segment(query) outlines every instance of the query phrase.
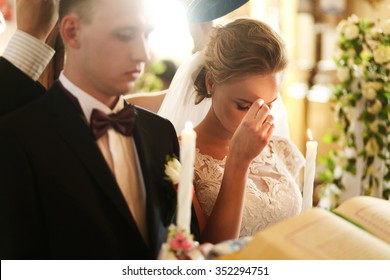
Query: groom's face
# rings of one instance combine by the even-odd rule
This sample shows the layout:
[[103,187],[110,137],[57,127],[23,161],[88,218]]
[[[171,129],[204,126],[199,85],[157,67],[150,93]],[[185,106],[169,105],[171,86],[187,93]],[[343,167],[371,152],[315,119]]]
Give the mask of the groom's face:
[[76,17],[74,23],[77,27],[75,30],[77,38],[77,43],[68,48],[69,58],[78,65],[79,85],[81,88],[92,94],[112,96],[118,96],[130,91],[143,68],[144,64],[149,59],[148,38],[151,28],[149,21],[144,9],[144,0],[100,0],[98,1],[93,1],[93,6],[92,13],[87,20],[83,20]]

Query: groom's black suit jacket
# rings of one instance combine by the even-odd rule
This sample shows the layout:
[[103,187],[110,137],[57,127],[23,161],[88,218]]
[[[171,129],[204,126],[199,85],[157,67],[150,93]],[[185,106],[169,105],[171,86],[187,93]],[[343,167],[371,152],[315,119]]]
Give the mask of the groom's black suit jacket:
[[[0,119],[0,249],[1,259],[155,259],[161,244],[165,241],[169,222],[171,207],[175,207],[168,198],[171,190],[165,181],[164,168],[167,155],[179,155],[179,148],[175,131],[170,122],[138,107],[136,109],[138,115],[133,135],[136,145],[146,189],[147,224],[149,236],[148,241],[144,242],[116,182],[95,141],[83,115],[64,93],[62,87],[57,83],[43,96],[25,107]],[[196,219],[193,213],[192,231],[198,236]]]
[[12,112],[21,107],[25,105],[42,96],[46,91],[46,90],[42,85],[37,82],[35,82],[29,77],[17,68],[11,63],[7,60],[0,56],[0,117],[8,113]]

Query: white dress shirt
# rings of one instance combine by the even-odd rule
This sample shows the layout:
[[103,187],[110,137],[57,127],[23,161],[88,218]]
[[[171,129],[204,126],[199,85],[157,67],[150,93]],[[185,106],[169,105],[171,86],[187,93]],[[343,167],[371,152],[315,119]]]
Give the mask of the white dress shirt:
[[[97,144],[105,159],[116,179],[122,193],[142,235],[145,241],[148,240],[146,224],[146,195],[143,177],[133,137],[124,136],[112,128],[109,128],[106,134],[97,140]],[[125,102],[121,95],[116,105],[111,109],[90,95],[79,88],[66,78],[62,71],[59,78],[61,83],[71,94],[77,98],[89,124],[93,109],[98,109],[107,114],[115,113],[121,110],[124,106]]]
[[49,46],[43,42],[32,36],[22,31],[17,30],[9,42],[2,56],[27,75],[35,81],[37,81],[55,53],[55,51]]

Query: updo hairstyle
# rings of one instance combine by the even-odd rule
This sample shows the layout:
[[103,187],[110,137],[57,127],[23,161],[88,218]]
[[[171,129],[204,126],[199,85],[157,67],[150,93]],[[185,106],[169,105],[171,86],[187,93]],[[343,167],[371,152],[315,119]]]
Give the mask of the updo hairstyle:
[[205,51],[205,64],[194,81],[194,86],[197,93],[196,104],[200,103],[203,99],[211,97],[207,90],[206,83],[206,75],[218,85],[230,80],[239,79],[252,74],[266,75],[280,72],[286,68],[288,61],[284,42],[278,34],[270,27],[266,24],[260,21],[252,19],[238,19],[224,26],[218,26],[214,28],[211,33],[210,39]]

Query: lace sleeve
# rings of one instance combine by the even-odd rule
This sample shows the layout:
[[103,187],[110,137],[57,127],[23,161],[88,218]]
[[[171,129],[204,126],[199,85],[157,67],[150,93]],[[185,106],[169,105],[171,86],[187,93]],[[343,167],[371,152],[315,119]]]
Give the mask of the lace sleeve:
[[298,176],[305,162],[305,160],[302,154],[294,143],[287,139],[277,136],[273,136],[271,141],[274,143],[273,147],[280,162],[283,163],[295,180]]

